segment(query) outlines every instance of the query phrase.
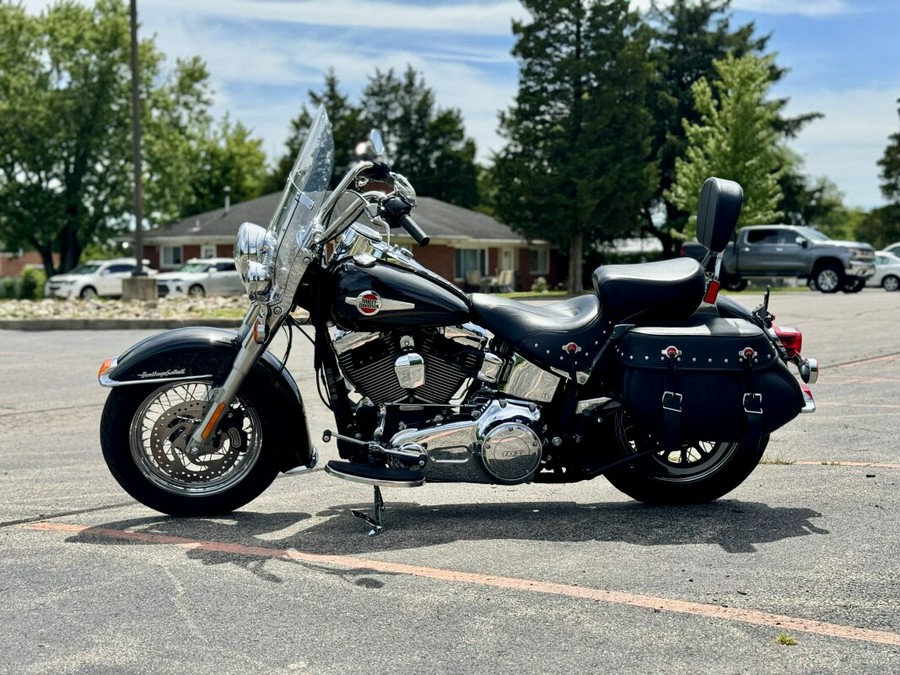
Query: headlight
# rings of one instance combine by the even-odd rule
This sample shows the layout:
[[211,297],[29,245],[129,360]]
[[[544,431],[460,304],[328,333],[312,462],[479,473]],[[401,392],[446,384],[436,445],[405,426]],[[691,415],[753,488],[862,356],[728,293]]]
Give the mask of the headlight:
[[240,227],[235,241],[234,252],[235,264],[245,288],[251,300],[255,299],[266,294],[271,286],[273,266],[276,242],[272,234],[260,226],[246,221]]

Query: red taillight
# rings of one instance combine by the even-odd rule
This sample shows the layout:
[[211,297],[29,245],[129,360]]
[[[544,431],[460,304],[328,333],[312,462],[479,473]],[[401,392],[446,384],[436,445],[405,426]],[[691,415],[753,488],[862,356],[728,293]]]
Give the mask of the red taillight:
[[714,279],[709,282],[704,299],[704,303],[705,302],[709,304],[714,304],[721,286],[721,283],[717,280]]
[[782,327],[774,326],[773,328],[775,333],[778,337],[787,352],[788,359],[800,354],[802,347],[802,333],[797,329],[790,327]]

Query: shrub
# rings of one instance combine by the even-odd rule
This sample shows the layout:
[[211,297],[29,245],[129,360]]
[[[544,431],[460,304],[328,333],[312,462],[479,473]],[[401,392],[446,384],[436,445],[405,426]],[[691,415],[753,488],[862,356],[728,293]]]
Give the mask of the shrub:
[[19,293],[20,299],[24,299],[33,300],[42,298],[44,285],[46,278],[45,272],[42,269],[29,267],[23,270],[20,280]]
[[16,279],[9,277],[2,278],[2,285],[0,285],[0,293],[4,299],[13,299],[16,297],[17,289],[17,283]]

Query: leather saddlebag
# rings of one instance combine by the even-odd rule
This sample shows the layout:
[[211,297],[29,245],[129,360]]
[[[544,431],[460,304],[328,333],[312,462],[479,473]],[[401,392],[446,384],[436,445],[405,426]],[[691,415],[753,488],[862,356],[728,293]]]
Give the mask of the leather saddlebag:
[[795,418],[803,406],[803,396],[798,382],[778,356],[774,346],[760,328],[743,320],[697,315],[688,324],[677,326],[635,327],[615,344],[615,376],[626,408],[634,418],[642,432],[665,448],[674,448],[686,441],[756,441]]

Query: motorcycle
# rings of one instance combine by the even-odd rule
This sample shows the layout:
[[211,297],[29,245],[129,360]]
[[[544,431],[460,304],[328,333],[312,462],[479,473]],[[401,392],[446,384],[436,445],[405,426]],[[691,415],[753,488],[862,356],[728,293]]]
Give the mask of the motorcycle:
[[100,434],[103,455],[113,476],[135,500],[172,516],[211,516],[232,512],[259,496],[281,472],[297,475],[316,467],[317,459],[298,386],[281,361],[267,349],[276,333],[311,326],[316,379],[321,398],[334,416],[335,429],[323,431],[322,442],[335,441],[339,458],[325,463],[329,475],[374,487],[373,514],[355,511],[377,533],[383,529],[382,487],[416,487],[433,481],[512,485],[534,482],[568,483],[602,477],[633,499],[652,504],[691,504],[712,501],[735,489],[758,465],[771,433],[816,406],[808,386],[817,378],[817,362],[801,356],[802,332],[774,325],[767,291],[761,305],[752,311],[719,294],[721,253],[735,229],[744,195],[734,181],[711,177],[701,187],[696,236],[709,252],[702,261],[686,258],[638,264],[601,266],[593,274],[593,292],[547,304],[530,303],[484,293],[468,294],[418,263],[411,252],[390,242],[391,230],[401,227],[422,247],[430,240],[410,215],[417,197],[408,179],[377,160],[385,148],[377,131],[361,146],[356,162],[333,189],[329,189],[335,157],[330,121],[323,109],[317,111],[268,228],[244,222],[237,235],[233,253],[250,302],[239,330],[189,326],[152,335],[101,365],[99,382],[111,390],[102,414]]

